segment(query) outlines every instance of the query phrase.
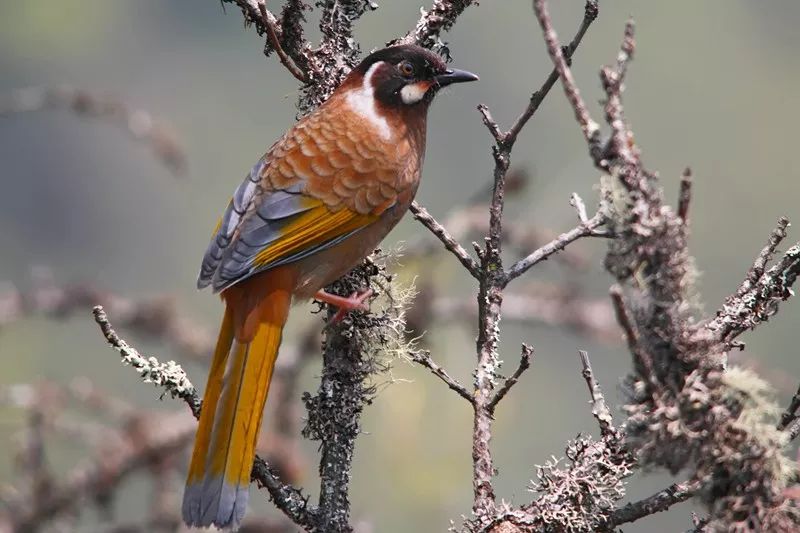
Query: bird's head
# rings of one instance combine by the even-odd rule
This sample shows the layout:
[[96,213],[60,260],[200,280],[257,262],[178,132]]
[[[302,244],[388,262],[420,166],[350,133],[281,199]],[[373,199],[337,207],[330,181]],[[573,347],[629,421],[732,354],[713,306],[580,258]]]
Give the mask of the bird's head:
[[352,91],[359,91],[366,97],[374,98],[379,107],[390,110],[401,111],[425,111],[438,90],[451,84],[479,80],[478,76],[469,72],[448,67],[442,58],[428,50],[414,45],[400,45],[382,49],[370,54],[350,73],[342,86]]

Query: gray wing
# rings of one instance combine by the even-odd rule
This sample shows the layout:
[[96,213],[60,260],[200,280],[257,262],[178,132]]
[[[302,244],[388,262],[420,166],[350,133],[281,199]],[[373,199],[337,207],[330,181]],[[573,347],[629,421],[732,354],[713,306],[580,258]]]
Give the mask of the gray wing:
[[301,259],[344,240],[361,229],[346,232],[319,244],[281,257],[267,264],[256,264],[258,254],[286,235],[286,227],[311,210],[320,207],[321,202],[303,194],[304,180],[279,190],[264,191],[260,184],[264,164],[263,160],[254,166],[247,178],[236,190],[216,229],[203,259],[196,286],[201,289],[211,285],[216,293],[261,271]]

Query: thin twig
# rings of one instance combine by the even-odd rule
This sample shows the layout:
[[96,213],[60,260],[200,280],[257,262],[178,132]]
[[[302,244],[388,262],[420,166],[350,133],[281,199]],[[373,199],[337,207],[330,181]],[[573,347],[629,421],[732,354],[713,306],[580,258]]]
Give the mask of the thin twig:
[[791,399],[789,405],[782,415],[778,427],[779,430],[784,430],[799,417],[797,412],[800,407],[800,386],[797,390]]
[[441,241],[447,250],[454,254],[473,277],[477,278],[479,275],[479,268],[476,262],[456,239],[450,235],[446,228],[439,223],[423,206],[414,201],[410,206],[409,210],[415,218]]
[[[189,407],[195,418],[199,418],[201,407],[201,400],[185,373],[173,360],[162,364],[154,357],[145,358],[134,348],[120,338],[110,323],[102,306],[95,306],[93,310],[94,317],[108,343],[122,355],[123,362],[135,368],[146,382],[151,382],[161,387],[173,397],[182,399]],[[301,525],[314,523],[316,509],[310,506],[300,490],[282,482],[262,458],[256,457],[251,476],[259,485],[267,488],[277,507],[296,523]]]
[[267,35],[271,45],[279,57],[280,61],[293,76],[299,81],[303,83],[308,83],[307,75],[296,65],[283,49],[276,33],[275,27],[265,5],[265,0],[260,0],[258,5],[264,26],[265,26]]
[[[482,104],[478,106],[484,124],[490,132],[495,141],[492,151],[494,162],[492,197],[489,208],[489,226],[484,248],[475,245],[480,261],[479,288],[477,299],[478,311],[477,365],[475,369],[474,394],[473,443],[472,451],[473,467],[473,513],[477,516],[488,516],[496,506],[492,479],[494,475],[493,461],[490,446],[493,419],[490,407],[495,396],[492,392],[500,363],[497,350],[499,340],[499,328],[503,298],[503,290],[511,279],[519,275],[543,258],[555,252],[590,229],[578,228],[576,236],[566,235],[564,244],[556,243],[556,249],[543,255],[537,260],[537,256],[525,258],[508,272],[504,269],[502,255],[503,216],[506,180],[509,169],[514,141],[530,115],[516,125],[509,135],[502,132],[486,106]],[[590,19],[596,16],[596,4],[589,3],[595,12]],[[578,31],[580,37],[586,32],[584,28]],[[590,22],[585,19],[582,25],[587,27]],[[603,221],[598,217],[597,226]],[[545,89],[549,89],[545,81]]]
[[583,237],[596,235],[605,237],[605,233],[599,234],[595,231],[606,222],[606,217],[604,213],[599,211],[590,219],[569,231],[558,236],[557,238],[533,252],[510,267],[506,273],[506,284],[516,278],[523,274],[532,267],[564,249],[570,243]]
[[796,419],[795,421],[791,423],[785,431],[787,435],[790,442],[795,440],[800,434],[800,419]]
[[185,148],[171,125],[145,110],[135,108],[118,96],[62,85],[54,87],[35,86],[15,90],[0,96],[0,117],[5,115],[54,109],[66,109],[83,118],[97,118],[114,124],[125,131],[135,140],[147,144],[156,157],[176,176],[184,176],[187,170],[187,157]]
[[404,37],[388,44],[412,43],[429,48],[443,47],[440,39],[440,34],[451,28],[460,14],[471,5],[479,3],[475,0],[434,0],[432,6],[427,10],[421,9],[421,15],[414,29]]
[[431,358],[430,354],[426,351],[418,350],[410,351],[410,356],[413,362],[417,363],[431,371],[436,376],[440,379],[452,390],[471,404],[474,404],[474,398],[467,389],[451,376]]
[[578,351],[581,360],[583,377],[587,384],[591,398],[592,404],[592,414],[598,422],[602,436],[610,436],[615,430],[611,413],[605,401],[605,399],[599,384],[594,376],[589,357],[587,352],[583,350]]
[[688,216],[691,199],[692,185],[692,171],[688,166],[682,174],[680,184],[678,207],[678,215],[683,222],[684,227],[688,224]]
[[245,26],[254,25],[259,35],[263,34],[266,30],[263,25],[263,20],[260,13],[257,2],[254,0],[220,0],[221,3],[227,3],[236,4],[241,10],[244,18]]
[[581,97],[563,50],[559,42],[551,20],[545,0],[533,0],[533,5],[536,16],[543,31],[548,52],[562,82],[566,96],[573,109],[577,121],[580,126],[586,140],[592,148],[599,145],[600,128],[598,124],[591,119],[587,106]]
[[521,376],[526,370],[530,368],[531,360],[534,353],[533,347],[523,343],[521,352],[521,356],[519,365],[515,371],[503,384],[497,391],[487,406],[490,413],[494,413],[496,407],[518,381]]
[[304,496],[300,489],[283,482],[278,475],[263,458],[256,454],[251,475],[251,481],[255,481],[258,487],[266,487],[276,507],[286,515],[293,522],[300,526],[312,526],[317,523],[318,508],[309,503],[308,497]]
[[777,248],[787,235],[787,230],[790,224],[787,217],[783,216],[779,218],[776,226],[771,233],[767,243],[756,258],[745,279],[736,292],[736,296],[740,297],[747,293],[763,276],[767,265],[771,260]]
[[12,518],[13,531],[37,531],[50,520],[73,509],[82,502],[101,498],[106,496],[122,482],[157,460],[173,456],[184,450],[191,441],[194,434],[193,424],[188,424],[185,415],[173,420],[164,420],[167,430],[155,434],[143,442],[127,442],[125,446],[121,446],[106,454],[98,460],[79,465],[70,472],[66,481],[34,495],[30,499],[30,508],[18,511]]
[[506,135],[506,134],[501,131],[497,123],[492,116],[488,107],[484,104],[479,104],[477,108],[482,117],[483,124],[486,126],[490,133],[498,144],[502,142]]
[[[632,59],[635,48],[634,31],[635,27],[633,20],[628,20],[625,26],[624,35],[617,58],[616,67],[606,66],[602,68],[600,73],[601,83],[606,96],[604,107],[605,119],[611,130],[611,135],[606,148],[606,154],[617,163],[623,163],[623,167],[619,170],[619,179],[626,188],[647,197],[655,193],[654,203],[662,203],[662,193],[653,186],[654,178],[646,172],[641,163],[639,151],[633,139],[633,134],[626,121],[622,101],[622,95],[628,63]],[[608,170],[608,161],[595,153],[594,162],[599,169]]]
[[714,341],[728,347],[743,345],[734,339],[743,333],[766,321],[777,312],[779,303],[794,295],[792,287],[800,273],[800,242],[787,250],[776,264],[765,271],[768,262],[772,257],[778,244],[785,238],[788,222],[783,216],[769,238],[768,243],[758,256],[743,282],[735,294],[726,298],[723,306],[698,334],[701,337],[710,332]]
[[588,224],[589,220],[586,207],[584,202],[580,196],[577,193],[573,192],[570,197],[570,204],[576,211],[578,216],[579,222],[583,224]]
[[609,530],[620,525],[633,522],[656,513],[668,510],[671,506],[689,499],[700,489],[701,485],[699,481],[687,481],[674,484],[644,499],[630,503],[613,512],[609,521]]
[[[559,70],[555,67],[539,90],[532,94],[528,105],[509,130],[505,134],[503,138],[503,142],[509,145],[513,145],[520,132],[535,113],[558,79],[559,75]],[[585,6],[584,17],[580,26],[572,41],[562,51],[565,60],[569,64],[574,53],[580,44],[585,34],[588,29],[598,16],[598,4],[597,0],[587,0]]]
[[631,316],[625,303],[622,290],[619,285],[613,285],[609,291],[615,311],[618,322],[624,331],[626,340],[630,351],[634,357],[639,375],[650,378],[654,378],[653,363],[649,356],[642,348],[638,332],[636,328],[634,320]]
[[153,357],[146,358],[140,355],[136,349],[130,346],[122,339],[118,335],[110,323],[102,306],[94,306],[93,311],[93,316],[108,343],[120,353],[124,364],[132,366],[141,376],[144,382],[151,383],[162,388],[174,398],[182,399],[189,407],[195,417],[199,416],[201,405],[201,400],[194,387],[181,367],[174,361],[162,363]]

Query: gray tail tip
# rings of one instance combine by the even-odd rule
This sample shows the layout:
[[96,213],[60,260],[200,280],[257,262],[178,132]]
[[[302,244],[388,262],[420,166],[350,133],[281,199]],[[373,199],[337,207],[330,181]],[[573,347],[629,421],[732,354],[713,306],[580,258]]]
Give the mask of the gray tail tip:
[[191,527],[206,528],[213,526],[224,531],[237,531],[240,527],[246,511],[249,492],[249,485],[235,485],[221,481],[219,478],[213,479],[206,478],[203,482],[187,485],[184,494],[182,509],[182,516],[185,523]]

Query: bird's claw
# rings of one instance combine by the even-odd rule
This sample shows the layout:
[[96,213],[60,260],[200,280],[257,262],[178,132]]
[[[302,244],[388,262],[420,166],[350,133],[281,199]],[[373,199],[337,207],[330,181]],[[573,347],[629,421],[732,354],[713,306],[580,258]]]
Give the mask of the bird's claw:
[[345,297],[331,294],[321,290],[315,295],[316,299],[339,308],[330,321],[334,324],[339,323],[350,311],[357,310],[368,311],[369,307],[366,301],[373,293],[372,289],[368,289],[360,292],[353,292],[349,297]]

